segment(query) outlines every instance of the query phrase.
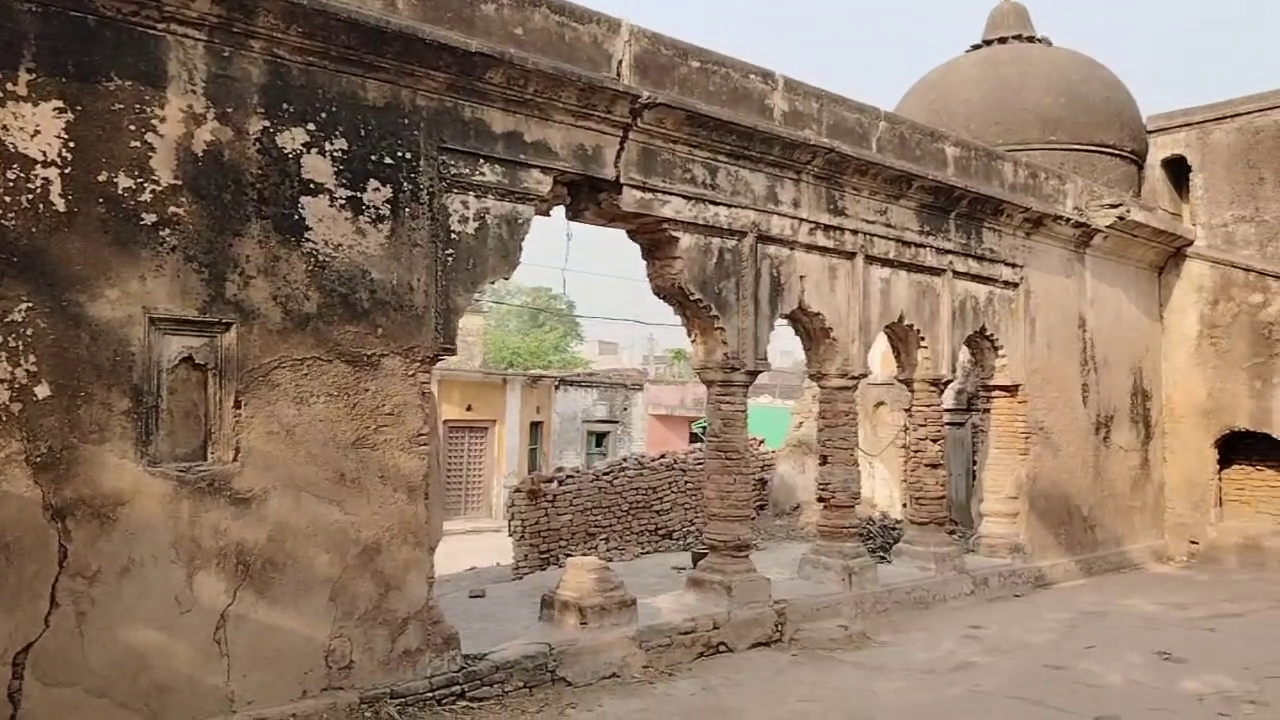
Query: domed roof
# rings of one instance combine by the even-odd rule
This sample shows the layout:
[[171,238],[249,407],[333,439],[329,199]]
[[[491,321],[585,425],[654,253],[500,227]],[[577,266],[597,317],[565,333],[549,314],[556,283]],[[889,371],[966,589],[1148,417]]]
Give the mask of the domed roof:
[[1144,119],[1133,95],[1116,75],[1099,62],[1079,52],[1053,46],[1047,37],[1038,35],[1026,7],[1021,2],[1002,0],[989,15],[981,41],[971,46],[966,53],[934,69],[908,90],[894,111],[910,119],[1012,152],[1025,151],[1041,156],[1064,152],[1110,155],[1141,167],[1147,154],[1147,134]]

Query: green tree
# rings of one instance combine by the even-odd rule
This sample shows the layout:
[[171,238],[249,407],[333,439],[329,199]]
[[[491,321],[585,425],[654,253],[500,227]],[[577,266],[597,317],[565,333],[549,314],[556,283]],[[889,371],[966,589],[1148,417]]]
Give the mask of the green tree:
[[500,281],[489,288],[481,295],[480,302],[487,312],[483,343],[483,366],[490,369],[509,371],[570,371],[586,369],[590,364],[575,349],[584,340],[581,324],[575,314],[575,305],[567,296],[546,287],[525,285],[509,281]]
[[669,373],[675,379],[679,379],[684,380],[693,379],[695,375],[692,364],[692,357],[691,353],[688,349],[680,348],[673,348],[666,351],[671,363]]

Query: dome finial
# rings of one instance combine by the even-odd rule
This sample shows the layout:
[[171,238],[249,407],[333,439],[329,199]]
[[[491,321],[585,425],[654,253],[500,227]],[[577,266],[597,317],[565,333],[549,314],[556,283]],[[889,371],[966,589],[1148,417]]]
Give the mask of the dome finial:
[[1007,43],[1050,44],[1047,38],[1038,35],[1027,7],[1016,0],[1001,0],[988,16],[981,41],[969,49],[974,50],[993,45]]

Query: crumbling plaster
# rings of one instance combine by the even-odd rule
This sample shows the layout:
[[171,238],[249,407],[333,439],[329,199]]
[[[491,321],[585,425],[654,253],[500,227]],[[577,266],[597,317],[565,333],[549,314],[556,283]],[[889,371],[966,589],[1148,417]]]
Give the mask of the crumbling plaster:
[[[3,709],[27,717],[207,717],[235,709],[285,703],[332,686],[363,686],[422,674],[451,661],[458,644],[431,602],[431,548],[439,529],[427,511],[428,450],[433,447],[427,338],[414,318],[427,314],[420,269],[427,264],[414,237],[424,185],[411,95],[80,15],[7,2],[0,6],[0,209],[4,266],[0,292],[0,426],[4,471],[0,653],[11,670]],[[139,457],[144,310],[236,319],[242,352],[228,372],[238,375],[234,462],[194,472],[149,468]]]
[[646,440],[647,422],[642,383],[638,381],[585,376],[558,378],[555,383],[552,405],[551,452],[552,466],[562,466],[567,468],[582,467],[585,461],[587,430],[593,429],[611,432],[611,458],[644,452]]
[[[1000,341],[1008,379],[1026,385],[1033,425],[1047,437],[1027,462],[1030,546],[1047,555],[1114,549],[1159,534],[1158,469],[1147,465],[1159,408],[1157,267],[1185,240],[1176,225],[1088,183],[578,7],[549,0],[511,2],[363,3],[221,0],[190,6],[4,1],[0,6],[0,77],[5,165],[20,169],[2,188],[0,317],[27,305],[30,353],[49,394],[4,419],[5,457],[23,457],[26,470],[5,470],[4,529],[43,527],[3,560],[34,584],[0,587],[0,606],[19,608],[0,633],[14,662],[18,699],[33,717],[197,717],[290,701],[326,688],[362,687],[414,677],[456,660],[457,640],[430,598],[433,552],[440,532],[439,459],[429,372],[435,359],[455,352],[458,318],[481,286],[513,272],[531,216],[563,203],[573,218],[625,228],[641,246],[654,290],[685,319],[703,376],[725,380],[709,395],[714,425],[745,427],[745,380],[766,369],[767,328],[784,316],[798,329],[815,376],[862,375],[868,344],[887,322],[908,322],[931,348],[919,370],[947,374],[966,334],[983,327]],[[212,473],[156,472],[138,461],[144,308],[237,322],[236,462]],[[742,458],[744,436],[718,438],[717,482]],[[1118,416],[1123,446],[1106,443],[1089,415]],[[722,531],[734,513],[707,514]],[[195,41],[215,26],[218,43]]]
[[1163,359],[1165,376],[1164,455],[1168,533],[1172,551],[1180,555],[1214,538],[1218,464],[1214,442],[1230,429],[1246,429],[1275,435],[1280,432],[1280,406],[1276,383],[1280,367],[1275,349],[1280,333],[1280,252],[1273,241],[1278,231],[1280,172],[1270,160],[1280,154],[1280,95],[1269,93],[1153,117],[1146,195],[1152,202],[1174,211],[1160,162],[1171,156],[1182,155],[1192,168],[1189,204],[1198,240],[1187,256],[1169,264],[1162,278],[1164,301]]

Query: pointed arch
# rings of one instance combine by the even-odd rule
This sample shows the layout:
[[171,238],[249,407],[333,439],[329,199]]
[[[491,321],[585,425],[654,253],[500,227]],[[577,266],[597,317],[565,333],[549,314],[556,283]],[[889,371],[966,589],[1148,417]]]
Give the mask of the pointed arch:
[[886,325],[883,331],[888,340],[898,368],[899,379],[913,378],[931,366],[927,340],[917,327],[907,322],[901,315],[899,319]]
[[805,354],[806,367],[810,374],[829,372],[835,370],[838,354],[833,330],[822,314],[810,308],[802,300],[794,308],[783,316],[799,338]]
[[693,347],[695,366],[713,363],[721,365],[736,355],[729,343],[724,323],[712,304],[693,289],[687,281],[688,273],[685,259],[679,249],[679,243],[674,237],[662,232],[640,232],[632,231],[628,234],[639,245],[650,286],[655,295],[673,309],[684,325]]

